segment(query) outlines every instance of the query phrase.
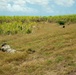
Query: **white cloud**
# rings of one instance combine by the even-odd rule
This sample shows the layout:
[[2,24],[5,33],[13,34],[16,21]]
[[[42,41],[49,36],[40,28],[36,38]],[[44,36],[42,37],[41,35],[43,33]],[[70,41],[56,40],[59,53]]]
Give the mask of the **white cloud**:
[[0,10],[13,12],[24,12],[28,13],[28,12],[32,13],[33,11],[36,12],[37,12],[37,10],[30,7],[27,7],[26,4],[26,0],[1,0],[0,3]]
[[44,5],[48,5],[49,1],[50,0],[27,0],[25,1],[31,4],[36,4],[44,6]]
[[[49,12],[50,13],[50,12],[53,12],[54,3],[61,6],[68,6],[69,7],[69,6],[72,6],[75,3],[75,0],[0,0],[0,10],[3,10],[3,11],[11,11],[11,12],[26,12],[27,14],[29,12],[31,13],[31,12],[38,12],[38,9],[35,8],[33,8],[29,6],[28,8],[27,4],[31,5],[32,4],[32,5],[37,5],[41,7],[42,11]],[[51,3],[51,2],[53,2]],[[53,3],[53,4],[52,3]]]
[[22,6],[15,4],[11,6],[11,4],[7,4],[9,5],[7,7],[8,11],[15,12],[28,12],[26,13],[31,12],[32,14],[33,10],[35,12],[37,12],[37,10],[29,8],[30,7],[26,7],[26,8]]
[[26,3],[26,1],[24,0],[17,0],[13,1],[14,4],[21,5],[25,5]]
[[13,12],[20,12],[18,11],[23,12],[38,12],[38,10],[34,8],[30,7],[27,7],[27,3],[30,4],[35,5],[33,4],[37,5],[42,6],[40,7],[47,10],[51,8],[48,6],[49,2],[49,0],[1,0],[0,3],[0,10],[5,10]]
[[71,6],[75,3],[75,0],[54,0],[54,2],[58,5],[70,7]]
[[12,5],[11,7],[11,4],[8,4],[7,9],[10,11],[23,11],[23,7],[22,7],[19,5]]

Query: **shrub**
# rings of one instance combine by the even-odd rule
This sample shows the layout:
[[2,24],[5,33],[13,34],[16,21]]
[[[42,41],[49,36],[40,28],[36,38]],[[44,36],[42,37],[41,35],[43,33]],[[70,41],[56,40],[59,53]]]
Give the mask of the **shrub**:
[[65,25],[65,21],[58,21],[58,24],[61,25]]
[[23,29],[22,26],[18,26],[18,27],[21,31]]
[[26,33],[29,34],[31,33],[31,30],[29,29],[27,29]]
[[17,34],[19,32],[16,30],[15,29],[14,34]]
[[10,30],[5,33],[8,35],[12,34],[12,33]]

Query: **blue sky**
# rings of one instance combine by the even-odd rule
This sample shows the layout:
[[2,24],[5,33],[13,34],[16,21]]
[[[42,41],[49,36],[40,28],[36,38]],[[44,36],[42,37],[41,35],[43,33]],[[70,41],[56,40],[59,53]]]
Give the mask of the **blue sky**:
[[44,16],[59,15],[74,14],[76,14],[76,0],[0,0],[0,15],[12,16],[16,15],[15,16],[17,15],[18,16]]

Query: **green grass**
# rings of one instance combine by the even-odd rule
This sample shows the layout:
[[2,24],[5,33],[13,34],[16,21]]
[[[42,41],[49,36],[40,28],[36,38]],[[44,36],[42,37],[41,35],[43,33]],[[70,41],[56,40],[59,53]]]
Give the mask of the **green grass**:
[[[0,75],[75,75],[76,71],[76,23],[73,23],[69,25],[66,22],[66,27],[64,28],[61,27],[63,26],[59,26],[58,23],[52,23],[46,22],[48,23],[42,22],[38,22],[40,23],[32,23],[31,26],[35,25],[37,27],[33,28],[32,27],[32,32],[29,34],[24,33],[25,29],[22,32],[18,30],[18,33],[16,34],[9,35],[5,34],[1,34],[0,37],[0,45],[5,42],[7,42],[12,48],[18,50],[16,51],[21,51],[15,54],[10,54],[5,52],[1,52],[0,50]],[[30,49],[35,51],[34,53],[30,52],[27,51]],[[27,23],[27,24],[27,28],[31,27],[30,26],[30,23]],[[26,26],[25,24],[26,24],[25,22],[24,24],[21,25]],[[8,23],[8,28],[5,29],[7,29],[9,28],[9,24]]]
[[12,33],[12,35],[20,33],[18,34],[22,33],[20,34],[29,34],[33,32],[33,28],[39,29],[39,27],[36,28],[35,26],[38,26],[39,23],[57,23],[59,25],[64,25],[68,24],[68,25],[72,23],[72,24],[76,23],[76,14],[74,15],[70,15],[56,16],[0,16],[0,35],[4,35],[2,34],[7,35],[11,35]]

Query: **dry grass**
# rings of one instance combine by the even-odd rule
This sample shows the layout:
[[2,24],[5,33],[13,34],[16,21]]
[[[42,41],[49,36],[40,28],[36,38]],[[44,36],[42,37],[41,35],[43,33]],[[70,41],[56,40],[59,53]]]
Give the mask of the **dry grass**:
[[[11,54],[0,52],[0,75],[76,75],[76,24],[66,25],[66,27],[64,28],[61,27],[54,23],[55,24],[49,23],[39,23],[37,28],[32,30],[34,31],[30,34],[24,34],[8,35],[0,35],[0,44],[3,44],[1,43],[6,42],[12,46],[12,48],[16,49],[17,50],[22,52],[20,54],[20,52],[15,54]],[[35,52],[33,53],[29,53],[27,52],[30,47],[32,49],[30,50],[35,50]]]

